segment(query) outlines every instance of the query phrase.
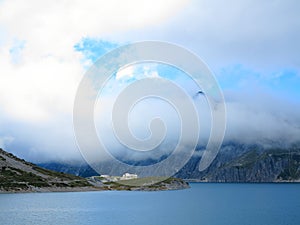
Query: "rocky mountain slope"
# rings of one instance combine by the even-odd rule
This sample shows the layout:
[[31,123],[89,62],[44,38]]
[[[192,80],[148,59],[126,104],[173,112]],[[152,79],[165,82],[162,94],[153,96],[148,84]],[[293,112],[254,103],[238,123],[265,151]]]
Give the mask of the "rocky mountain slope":
[[176,176],[178,177],[196,181],[209,182],[300,182],[300,147],[290,147],[286,149],[280,148],[264,148],[258,145],[247,146],[243,145],[238,146],[231,144],[223,147],[216,158],[210,166],[209,168],[201,172],[198,169],[199,162],[201,158],[200,156],[194,156],[179,172]]
[[11,154],[4,151],[5,150],[0,149],[0,192],[17,192],[44,191],[69,191],[92,190],[96,189],[85,179],[77,176],[52,171],[42,168],[18,158]]

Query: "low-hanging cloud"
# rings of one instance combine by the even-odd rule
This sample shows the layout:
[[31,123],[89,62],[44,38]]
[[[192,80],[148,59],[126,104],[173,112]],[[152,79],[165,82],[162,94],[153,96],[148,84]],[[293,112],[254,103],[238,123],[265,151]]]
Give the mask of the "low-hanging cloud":
[[[233,0],[227,3],[231,7],[226,7],[218,1],[209,1],[205,0],[186,5],[186,1],[161,1],[155,4],[150,1],[133,1],[121,3],[117,1],[87,1],[83,2],[77,1],[59,3],[32,1],[13,1],[0,1],[0,146],[24,158],[35,161],[68,160],[79,159],[81,155],[76,146],[72,125],[72,112],[73,102],[77,87],[87,66],[92,63],[85,58],[84,51],[75,51],[74,46],[86,37],[112,40],[117,43],[145,39],[159,39],[180,44],[192,50],[204,58],[216,73],[224,90],[227,108],[227,128],[225,141],[237,141],[245,143],[259,142],[268,145],[276,143],[287,145],[300,141],[300,105],[299,100],[274,91],[271,86],[260,84],[269,82],[285,69],[295,70],[295,83],[299,82],[299,48],[298,41],[300,37],[299,22],[299,1],[278,1],[270,2]],[[227,72],[226,77],[223,70],[237,63],[243,64],[257,72],[258,76],[249,73],[244,80],[247,85],[236,87],[237,81]],[[203,99],[193,99],[198,106],[199,114],[205,113],[203,125],[204,137],[201,143],[205,143],[210,125],[205,123],[209,115],[199,102]],[[192,98],[198,90],[186,90]],[[136,118],[136,124],[140,124],[144,117]],[[126,82],[119,73],[119,82]],[[290,93],[289,86],[281,85]],[[162,113],[168,113],[170,109],[163,109]],[[242,76],[243,71],[238,71],[237,76]],[[230,80],[229,85],[225,84],[225,80]],[[152,76],[157,76],[154,70]]]
[[289,100],[284,98],[278,94],[257,88],[252,87],[247,90],[231,91],[225,92],[228,118],[227,119],[227,130],[225,140],[228,141],[234,141],[251,144],[252,143],[262,144],[268,146],[281,146],[283,147],[298,143],[300,142],[300,103]]

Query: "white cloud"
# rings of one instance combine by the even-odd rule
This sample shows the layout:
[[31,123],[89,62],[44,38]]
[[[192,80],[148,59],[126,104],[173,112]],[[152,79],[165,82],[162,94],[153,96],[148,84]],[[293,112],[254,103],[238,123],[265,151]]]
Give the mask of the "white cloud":
[[[33,0],[25,1],[12,0],[8,1],[0,1],[0,95],[0,101],[1,113],[14,124],[26,122],[30,130],[30,124],[41,123],[45,124],[60,120],[66,116],[71,120],[74,96],[80,80],[84,72],[83,57],[82,53],[74,51],[74,45],[84,37],[106,38],[108,34],[116,34],[122,31],[136,30],[142,27],[163,23],[186,4],[187,0],[147,1],[132,0],[128,1],[95,1],[91,0],[83,1],[41,1]],[[50,126],[41,138],[47,142],[47,135],[61,129],[60,124],[54,122],[55,126]],[[72,126],[68,123],[69,127],[63,135],[72,136]],[[71,138],[67,138],[68,143],[62,143],[58,137],[57,141],[62,145],[71,146]],[[27,142],[37,143],[34,139],[34,133]],[[17,132],[18,126],[15,126],[15,130],[10,132]],[[36,151],[43,150],[35,146]],[[53,141],[50,137],[49,141]]]
[[160,76],[158,73],[156,65],[153,63],[143,63],[141,64],[135,64],[127,66],[124,68],[120,68],[116,74],[116,80],[120,81],[122,80],[126,80],[134,78],[135,79],[140,79],[148,77],[148,78],[153,77],[158,77]]
[[126,79],[128,78],[132,78],[133,76],[134,70],[134,66],[128,66],[124,68],[120,68],[116,74],[116,80],[120,80],[126,78]]
[[[148,1],[128,1],[121,3],[117,1],[34,1],[35,0],[25,2],[15,0],[1,2],[0,13],[0,24],[5,31],[8,39],[4,46],[0,46],[1,81],[0,100],[7,112],[25,119],[30,117],[39,119],[47,117],[53,106],[60,109],[68,107],[70,109],[75,90],[83,71],[80,61],[81,54],[74,51],[73,46],[84,36],[93,36],[97,37],[123,30],[130,30],[160,22],[166,19],[180,8],[186,1],[166,1],[155,4]],[[26,43],[23,48],[18,51],[18,61],[16,65],[10,52],[16,39]]]
[[262,90],[249,84],[249,88],[245,89],[242,91],[225,92],[227,113],[227,128],[225,140],[228,141],[237,141],[243,143],[254,143],[269,144],[288,145],[292,143],[300,143],[300,112],[299,103],[295,103],[288,101],[279,94],[275,94],[267,90]]
[[183,0],[171,1],[171,0],[160,2],[132,0],[130,1],[95,1],[91,0],[83,1],[39,1],[33,0],[25,2],[15,0],[10,1],[5,1],[1,3],[0,12],[0,23],[12,37],[16,37],[27,42],[28,55],[34,57],[40,57],[44,55],[52,55],[56,57],[73,57],[72,50],[73,45],[83,37],[87,36],[96,37],[118,32],[132,30],[162,22],[183,6],[187,2]]
[[296,0],[279,1],[239,0],[229,0],[225,2],[221,2],[218,0],[198,0],[189,5],[170,21],[152,29],[145,28],[133,33],[129,32],[119,36],[119,40],[130,39],[136,40],[143,39],[154,39],[163,40],[179,44],[198,54],[215,70],[228,65],[239,63],[243,64],[260,71],[282,69],[282,67],[297,67],[300,71],[300,60],[299,55],[300,47],[299,43],[300,35],[300,13],[299,15],[300,2]]

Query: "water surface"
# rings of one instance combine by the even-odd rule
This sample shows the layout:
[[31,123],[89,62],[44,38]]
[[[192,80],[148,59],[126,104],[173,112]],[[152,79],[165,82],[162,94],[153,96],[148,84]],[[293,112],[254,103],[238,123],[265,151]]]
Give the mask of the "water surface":
[[55,225],[74,224],[133,225],[202,225],[300,225],[300,184],[191,184],[191,188],[186,190],[174,191],[146,192],[107,191],[97,192],[49,193],[5,194],[0,194],[0,225],[21,224]]

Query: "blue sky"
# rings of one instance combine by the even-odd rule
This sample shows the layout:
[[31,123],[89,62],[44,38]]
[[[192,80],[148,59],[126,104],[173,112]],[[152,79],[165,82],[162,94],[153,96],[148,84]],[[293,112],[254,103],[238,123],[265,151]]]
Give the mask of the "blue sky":
[[[231,0],[221,4],[216,0],[168,0],[161,2],[131,0],[126,2],[112,1],[65,2],[55,3],[48,1],[41,3],[29,0],[23,3],[13,0],[2,0],[0,7],[0,146],[24,158],[38,161],[76,159],[80,157],[73,134],[72,117],[73,102],[79,82],[86,71],[98,57],[120,45],[146,40],[156,40],[169,42],[185,47],[203,59],[214,73],[223,91],[226,101],[228,118],[226,140],[249,142],[283,142],[288,144],[300,141],[300,44],[300,2],[295,0],[279,1]],[[150,73],[157,72],[183,83],[187,81],[173,75],[174,69],[159,71],[159,67],[150,67]],[[189,89],[188,81],[185,86]]]
[[74,45],[74,48],[75,50],[83,53],[85,59],[94,62],[101,56],[119,46],[118,45],[118,44],[111,42],[99,39],[96,39],[85,37],[78,43]]

